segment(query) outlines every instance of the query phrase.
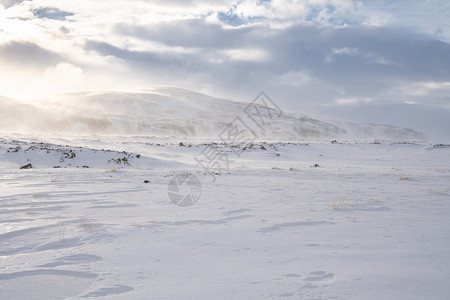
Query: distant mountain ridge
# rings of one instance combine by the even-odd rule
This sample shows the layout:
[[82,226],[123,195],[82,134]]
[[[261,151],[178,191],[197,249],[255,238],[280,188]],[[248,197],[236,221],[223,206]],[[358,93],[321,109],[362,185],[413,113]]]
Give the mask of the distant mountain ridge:
[[[31,104],[8,98],[0,97],[0,132],[77,134],[174,136],[185,137],[217,137],[238,116],[245,120],[246,115],[244,111],[249,103],[226,100],[178,88],[160,87],[134,93],[120,92],[104,92],[65,94],[51,100],[36,101]],[[425,135],[416,131],[389,125],[356,123],[322,120],[305,115],[297,116],[284,112],[280,117],[267,119],[263,130],[249,121],[250,127],[260,139],[283,140],[310,139],[378,139],[409,141],[421,141],[426,139]]]

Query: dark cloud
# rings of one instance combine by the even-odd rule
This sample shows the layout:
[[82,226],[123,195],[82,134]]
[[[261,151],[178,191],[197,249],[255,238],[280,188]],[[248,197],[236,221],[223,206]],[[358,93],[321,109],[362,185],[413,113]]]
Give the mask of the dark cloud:
[[[360,27],[356,28],[328,29],[312,28],[297,26],[281,33],[278,37],[272,40],[274,46],[270,46],[277,57],[283,58],[281,62],[285,67],[294,66],[313,70],[317,76],[341,83],[349,80],[353,82],[358,81],[392,78],[396,78],[420,80],[447,80],[450,75],[450,45],[436,40],[426,39],[405,33],[401,34],[395,31],[379,28]],[[332,53],[333,49],[351,48],[357,50],[357,55],[338,55],[331,62],[327,62],[327,57]]]
[[87,41],[83,47],[87,51],[94,52],[103,56],[112,57],[119,59],[132,70],[132,76],[138,77],[141,79],[147,76],[151,77],[155,74],[164,74],[175,79],[179,78],[185,78],[186,74],[198,74],[208,72],[209,74],[210,70],[209,65],[205,63],[204,58],[198,55],[173,53],[160,53],[148,51],[135,51],[124,48],[120,48],[105,42],[93,41]]
[[[85,45],[84,50],[91,51],[106,57],[113,57],[118,59],[130,68],[130,76],[140,77],[140,79],[147,78],[151,82],[155,80],[155,74],[158,75],[156,80],[166,78],[166,83],[158,81],[163,84],[168,84],[193,89],[206,85],[216,87],[218,93],[227,94],[225,90],[233,90],[237,91],[240,89],[244,92],[249,90],[246,88],[241,88],[243,84],[248,83],[248,88],[252,88],[253,93],[254,83],[258,76],[262,75],[267,76],[267,65],[256,62],[249,62],[228,60],[224,62],[210,62],[218,56],[217,49],[212,49],[195,54],[167,53],[158,53],[142,51],[135,51],[123,48],[120,48],[104,42],[92,41],[88,41]],[[268,79],[261,77],[261,84]],[[249,74],[253,74],[251,79]]]
[[39,18],[43,18],[57,20],[63,21],[67,19],[67,17],[75,15],[71,12],[64,11],[54,7],[42,7],[44,8],[39,8],[32,11],[35,17]]
[[[370,87],[375,80],[381,84],[392,79],[413,80],[450,80],[450,45],[440,41],[425,38],[409,33],[374,27],[338,28],[322,28],[315,26],[295,26],[285,30],[270,29],[264,26],[255,26],[232,29],[226,29],[217,24],[211,24],[199,19],[192,19],[160,24],[150,27],[120,24],[115,27],[115,31],[125,36],[131,36],[154,41],[170,46],[174,46],[203,49],[202,56],[208,53],[213,56],[215,51],[222,49],[255,48],[267,51],[272,59],[254,66],[250,69],[241,67],[242,62],[237,66],[241,72],[248,73],[256,69],[268,75],[280,75],[287,72],[303,69],[311,70],[316,76],[330,83],[366,87]],[[333,55],[333,51],[339,52],[346,48],[354,49],[354,55]],[[190,54],[186,59],[202,60]],[[213,63],[211,69],[218,68]]]
[[0,59],[3,63],[7,63],[19,65],[24,68],[29,67],[40,67],[44,68],[51,65],[54,65],[64,60],[60,55],[54,52],[47,49],[41,47],[33,43],[29,42],[22,42],[15,41],[3,44],[0,44]]
[[[147,51],[134,51],[120,48],[105,42],[93,41],[87,41],[84,48],[88,51],[93,51],[104,56],[112,56],[123,60],[129,62],[135,62],[141,64],[174,64],[181,61],[181,59],[177,58],[177,55],[161,54],[156,53]],[[186,58],[182,60],[186,61]]]
[[119,24],[115,26],[115,32],[125,36],[132,36],[147,40],[153,40],[171,46],[207,48],[217,48],[219,49],[245,46],[252,42],[258,34],[253,27],[240,28],[236,29],[224,29],[221,25],[208,23],[203,19],[188,19],[186,20],[179,20],[171,22],[162,22],[156,25],[150,26],[143,26],[123,24]]

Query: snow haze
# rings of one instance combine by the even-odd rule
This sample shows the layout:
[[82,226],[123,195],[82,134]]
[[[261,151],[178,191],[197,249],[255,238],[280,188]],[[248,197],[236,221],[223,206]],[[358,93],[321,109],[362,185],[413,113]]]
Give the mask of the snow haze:
[[[5,98],[0,104],[0,127],[2,132],[26,133],[67,134],[90,135],[94,134],[107,135],[142,135],[162,137],[185,137],[214,139],[237,117],[245,117],[245,110],[249,103],[226,100],[178,88],[161,87],[135,92],[105,92],[58,95],[53,99],[46,99],[30,102],[26,102]],[[316,118],[306,115],[284,113],[278,118],[269,119],[259,138],[268,140],[287,141],[332,139],[357,140],[367,140],[424,141],[430,139],[424,134],[411,129],[381,124],[343,122]],[[265,108],[261,102],[261,111]]]

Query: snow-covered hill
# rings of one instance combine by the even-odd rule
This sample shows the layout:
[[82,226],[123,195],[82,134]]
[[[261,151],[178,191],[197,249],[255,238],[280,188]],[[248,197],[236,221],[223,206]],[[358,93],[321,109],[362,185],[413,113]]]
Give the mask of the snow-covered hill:
[[262,130],[253,124],[244,111],[249,103],[239,102],[221,99],[190,91],[176,88],[160,87],[134,93],[114,92],[65,94],[50,100],[41,100],[27,103],[7,98],[0,98],[0,131],[7,132],[75,134],[128,135],[170,136],[185,137],[216,137],[238,116],[254,130],[260,139],[276,140],[321,139],[362,139],[371,140],[375,139],[398,140],[425,140],[425,135],[410,129],[406,129],[388,125],[372,124],[362,124],[322,120],[305,115],[293,115],[287,112],[276,118],[267,119]]

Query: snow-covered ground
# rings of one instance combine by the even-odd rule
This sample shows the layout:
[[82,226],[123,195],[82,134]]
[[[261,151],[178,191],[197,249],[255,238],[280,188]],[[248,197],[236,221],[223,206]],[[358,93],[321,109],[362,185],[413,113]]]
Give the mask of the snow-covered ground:
[[[445,144],[377,142],[373,143],[331,141],[286,143],[276,142],[255,142],[238,156],[224,144],[208,144],[205,140],[149,137],[15,135],[0,137],[0,299],[7,299],[244,299],[449,299],[450,292],[450,146]],[[169,197],[168,184],[175,174],[194,174],[202,183],[201,197],[195,205],[187,207],[174,206]],[[229,168],[213,178],[196,165],[201,152],[211,146],[230,154]],[[30,163],[32,169],[19,169]]]

